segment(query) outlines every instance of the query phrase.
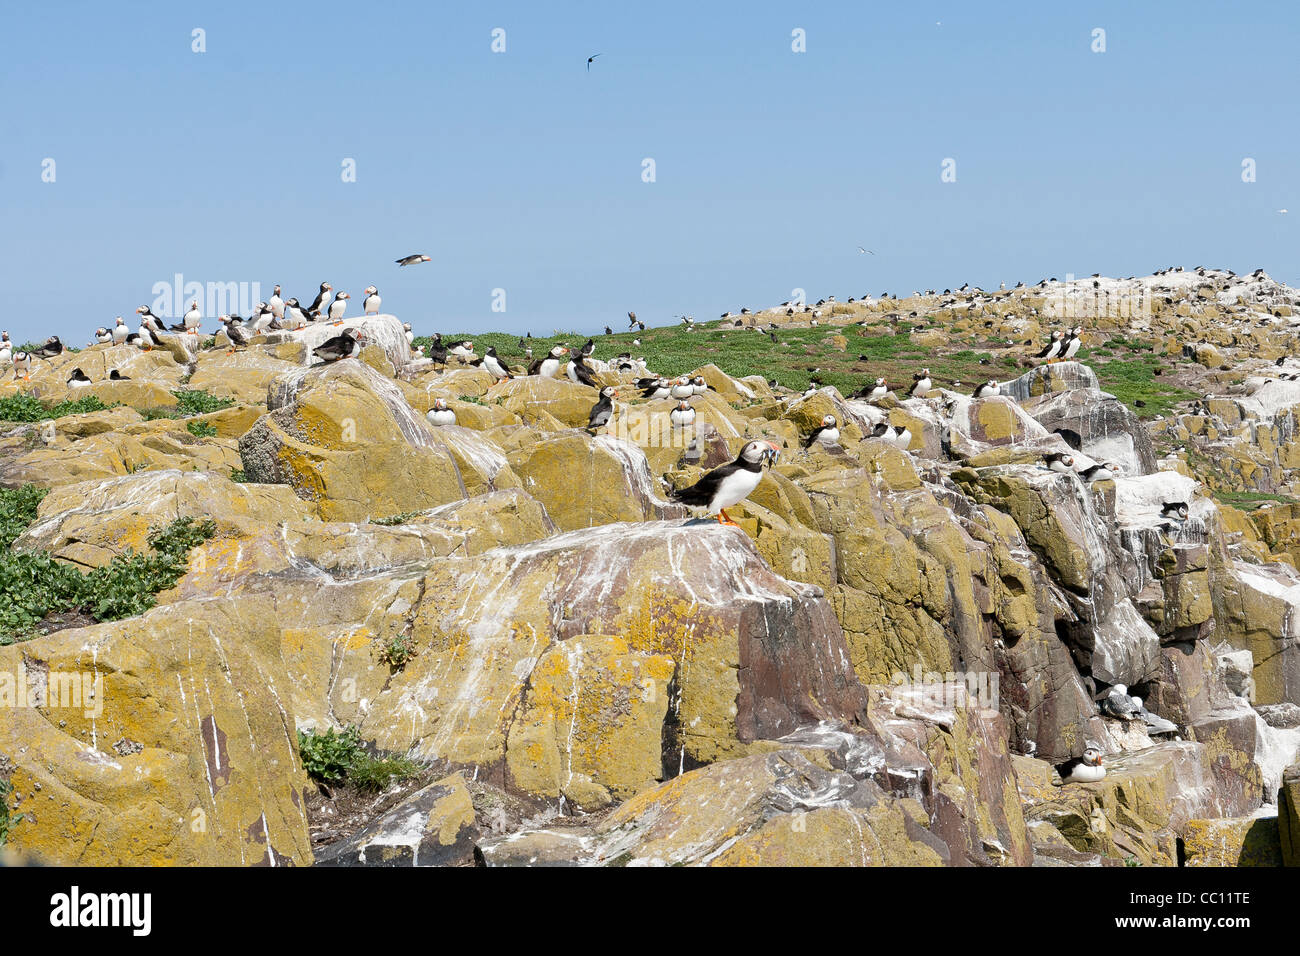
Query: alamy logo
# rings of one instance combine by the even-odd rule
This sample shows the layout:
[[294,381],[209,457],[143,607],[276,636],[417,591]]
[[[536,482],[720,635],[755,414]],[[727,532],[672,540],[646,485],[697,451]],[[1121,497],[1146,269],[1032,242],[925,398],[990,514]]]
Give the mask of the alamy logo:
[[150,312],[161,318],[176,318],[188,311],[191,302],[199,302],[203,316],[211,317],[236,314],[241,316],[250,314],[261,300],[260,282],[185,282],[182,274],[176,273],[171,283],[160,281],[152,285],[151,294],[156,296],[150,304]]
[[103,712],[103,676],[87,671],[52,671],[42,668],[25,668],[16,673],[0,670],[0,708],[34,708],[82,710],[84,718],[99,718]]
[[150,935],[151,929],[151,893],[82,893],[77,885],[73,885],[68,893],[56,893],[51,898],[50,924],[54,927],[66,928],[89,927],[129,927],[137,937]]

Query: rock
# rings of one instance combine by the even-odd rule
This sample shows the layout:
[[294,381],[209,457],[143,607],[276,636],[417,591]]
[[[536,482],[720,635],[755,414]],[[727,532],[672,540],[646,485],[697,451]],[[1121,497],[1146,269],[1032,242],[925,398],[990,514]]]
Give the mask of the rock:
[[467,865],[473,862],[474,846],[479,837],[474,808],[463,774],[456,773],[419,790],[351,837],[328,846],[316,853],[315,863],[322,866],[444,866]]
[[[12,769],[13,809],[24,818],[8,837],[12,848],[42,862],[83,866],[303,865],[312,862],[302,792],[308,781],[298,761],[292,717],[282,708],[290,689],[268,600],[245,597],[237,601],[218,597],[158,607],[139,618],[66,630],[0,649],[0,673],[35,690],[37,706],[0,706],[0,752]],[[93,691],[89,702],[72,689]]]
[[1062,362],[1041,365],[1011,381],[1002,383],[1001,393],[1021,403],[1033,398],[1051,393],[1082,389],[1099,389],[1099,384],[1095,374],[1088,366],[1078,362]]
[[1284,865],[1291,867],[1300,866],[1300,762],[1287,768],[1284,773],[1278,799],[1278,830],[1281,854]]
[[505,410],[516,415],[527,425],[535,421],[539,410],[571,427],[586,427],[592,408],[599,399],[599,392],[591,387],[576,384],[565,378],[553,378],[531,375],[500,382],[488,390],[486,398],[490,403],[499,401]]
[[1118,464],[1126,476],[1146,475],[1157,471],[1156,455],[1153,443],[1141,421],[1129,408],[1111,396],[1097,389],[1076,388],[1068,391],[1054,391],[1026,402],[1024,410],[1049,432],[1063,431],[1078,437],[1081,443],[1079,450],[1097,463],[1112,461]]
[[1183,851],[1181,865],[1192,867],[1266,866],[1274,867],[1283,865],[1280,845],[1278,839],[1278,818],[1270,816],[1252,816],[1236,818],[1192,820],[1187,823],[1182,841]]

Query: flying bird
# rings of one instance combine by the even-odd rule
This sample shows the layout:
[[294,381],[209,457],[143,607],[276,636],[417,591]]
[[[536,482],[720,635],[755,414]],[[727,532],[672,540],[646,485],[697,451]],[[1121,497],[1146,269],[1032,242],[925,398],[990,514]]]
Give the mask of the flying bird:
[[418,264],[422,262],[426,262],[431,261],[431,257],[427,255],[413,254],[396,260],[396,263],[401,267]]
[[858,251],[864,254],[875,255],[875,251],[866,249],[864,247],[858,246]]
[[586,62],[587,66],[587,71],[590,72],[590,67],[595,58],[604,54],[598,53],[589,57]]

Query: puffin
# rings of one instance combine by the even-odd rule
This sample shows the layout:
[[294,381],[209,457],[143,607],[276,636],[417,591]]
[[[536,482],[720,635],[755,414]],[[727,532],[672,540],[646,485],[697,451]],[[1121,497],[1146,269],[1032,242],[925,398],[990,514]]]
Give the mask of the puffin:
[[225,330],[228,338],[233,346],[243,347],[247,347],[250,341],[250,337],[242,322],[229,321],[225,326]]
[[439,427],[456,424],[455,412],[448,407],[446,399],[438,398],[434,401],[433,406],[426,415],[427,420],[432,424]]
[[815,442],[822,442],[828,444],[833,444],[839,441],[840,433],[835,416],[828,414],[822,420],[821,424],[810,433],[802,446],[806,449],[810,449]]
[[616,389],[612,386],[606,386],[600,390],[600,397],[590,410],[589,419],[587,429],[592,432],[608,424],[612,417],[614,408],[613,401],[617,394]]
[[1064,474],[1070,474],[1074,473],[1074,459],[1072,455],[1061,453],[1049,453],[1043,456],[1046,467],[1051,471]]
[[482,365],[496,380],[507,380],[512,378],[511,374],[504,364],[498,357],[494,346],[489,346],[482,360]]
[[469,340],[463,340],[454,344],[447,350],[449,354],[454,355],[463,360],[471,361],[475,358],[473,350],[473,342]]
[[555,377],[559,370],[561,358],[565,355],[569,354],[569,350],[566,346],[557,344],[551,348],[547,356],[532,363],[528,370],[528,375],[540,375],[544,377]]
[[877,377],[872,385],[865,386],[853,397],[865,399],[869,401],[876,401],[885,397],[888,392],[886,381],[883,377]]
[[594,338],[590,337],[589,338],[580,351],[580,357],[584,359],[591,357],[594,353],[596,345],[595,346]]
[[868,437],[885,440],[905,451],[909,449],[912,437],[910,430],[906,427],[898,429],[884,422],[879,422]]
[[1063,331],[1057,330],[1052,333],[1051,341],[1034,357],[1040,359],[1044,359],[1051,361],[1060,354],[1062,347]]
[[120,374],[122,373],[117,369],[112,369],[109,374],[109,380],[114,381],[129,381],[131,377]]
[[708,514],[716,513],[720,524],[736,525],[726,513],[725,508],[740,503],[755,490],[762,479],[764,465],[779,458],[780,449],[774,442],[754,439],[744,446],[735,460],[706,473],[694,485],[670,491],[671,499],[690,506],[704,508]]
[[196,331],[202,326],[202,314],[198,306],[197,300],[191,301],[191,308],[183,315],[183,328],[176,331]]
[[688,427],[694,424],[696,419],[696,411],[688,400],[683,399],[678,404],[670,413],[670,422],[674,428],[683,428]]
[[111,344],[113,340],[112,334],[107,328],[101,327],[96,330],[94,337],[97,344]]
[[12,360],[14,368],[14,378],[17,379],[21,375],[24,380],[28,379],[30,373],[31,357],[28,352],[21,350],[12,351]]
[[1083,330],[1081,326],[1070,330],[1069,335],[1063,342],[1060,356],[1063,361],[1073,359],[1079,349],[1081,341],[1080,336]]
[[382,301],[377,289],[372,285],[366,288],[363,303],[363,313],[366,315],[378,314]]
[[326,304],[329,300],[329,294],[332,290],[332,286],[327,282],[321,282],[319,289],[318,294],[311,305],[306,310],[306,316],[308,321],[314,321],[314,316],[318,316],[326,306]]
[[637,326],[638,322],[636,314],[633,310],[628,312],[629,324],[628,329],[629,331]]
[[339,334],[328,339],[319,346],[312,350],[312,354],[319,358],[326,363],[334,362],[358,354],[364,339],[364,334],[354,329],[346,329]]
[[83,371],[80,367],[75,367],[66,381],[67,386],[75,388],[78,387],[84,387],[92,384],[91,380]]
[[285,310],[285,303],[281,297],[281,288],[278,284],[274,286],[273,295],[266,304],[267,307],[275,318],[283,318]]
[[343,292],[338,292],[328,308],[328,319],[336,325],[341,325],[346,311],[346,300],[350,299],[350,294]]
[[410,323],[403,323],[403,329],[405,338],[409,346],[413,346],[414,335],[412,327]]
[[932,381],[929,369],[924,367],[920,372],[914,373],[914,380],[907,393],[909,397],[918,397],[925,393],[929,392],[932,386]]
[[1082,756],[1072,758],[1056,766],[1063,784],[1076,783],[1097,783],[1104,778],[1106,771],[1104,766],[1100,747],[1090,740]]
[[983,398],[994,397],[1000,395],[1000,384],[995,380],[989,380],[977,387],[974,391],[972,397],[977,398]]
[[284,329],[296,330],[304,328],[311,319],[307,311],[300,304],[296,297],[292,297],[285,302],[286,309],[283,324]]
[[584,354],[580,352],[577,356],[569,361],[566,371],[567,377],[575,383],[596,388],[600,387],[592,372],[591,368],[584,362]]
[[1089,483],[1100,480],[1110,480],[1119,476],[1121,472],[1120,466],[1113,462],[1098,463],[1080,472],[1080,476],[1084,481]]
[[701,395],[706,393],[709,387],[702,376],[695,376],[691,381],[692,388],[694,395]]
[[111,331],[113,344],[124,344],[127,340],[130,331],[124,320],[121,316],[117,316],[115,320],[115,324]]
[[13,355],[13,345],[6,330],[0,333],[0,362],[7,363],[12,361]]
[[692,397],[695,393],[690,378],[685,376],[676,379],[671,383],[669,393],[671,398],[682,400]]
[[[648,385],[643,386],[642,397],[648,400],[657,400],[670,397],[671,384],[669,380],[664,378],[644,380],[640,381],[648,381]],[[637,386],[642,387],[639,381]]]
[[403,267],[431,261],[431,257],[427,255],[417,254],[413,254],[395,260],[398,267]]
[[1161,515],[1162,518],[1173,519],[1184,521],[1189,517],[1189,510],[1188,505],[1184,502],[1166,502],[1162,504]]
[[247,321],[248,331],[255,335],[263,332],[270,324],[274,317],[267,302],[260,302],[255,308]]
[[48,359],[61,354],[64,350],[64,346],[58,336],[50,336],[42,345],[32,351],[31,355],[37,358]]

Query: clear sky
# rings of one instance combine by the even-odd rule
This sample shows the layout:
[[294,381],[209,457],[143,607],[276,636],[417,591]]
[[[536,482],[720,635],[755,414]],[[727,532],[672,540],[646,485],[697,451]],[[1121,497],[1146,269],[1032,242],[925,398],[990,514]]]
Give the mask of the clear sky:
[[[813,298],[1081,275],[1146,273],[1173,263],[1266,271],[1298,285],[1296,173],[1300,166],[1295,70],[1300,4],[1276,3],[606,3],[5,3],[0,10],[0,321],[18,341],[55,334],[82,345],[94,328],[153,300],[158,281],[262,283],[309,302],[322,279],[358,297],[370,282],[416,332],[625,328],[628,308],[652,324],[777,303],[801,287]],[[419,251],[434,261],[399,271],[393,259]],[[942,162],[956,160],[956,182],[941,182]],[[1243,159],[1256,160],[1256,182],[1242,182]],[[506,52],[493,53],[493,29],[505,29]],[[506,312],[493,313],[493,289],[505,289]],[[794,29],[806,31],[806,52],[792,51]],[[356,182],[342,182],[344,160],[355,160]],[[206,53],[192,52],[194,29],[203,29]],[[654,159],[655,182],[643,182],[643,159]],[[1094,29],[1105,29],[1105,52],[1094,52]],[[44,160],[54,159],[55,182],[42,181]]]

